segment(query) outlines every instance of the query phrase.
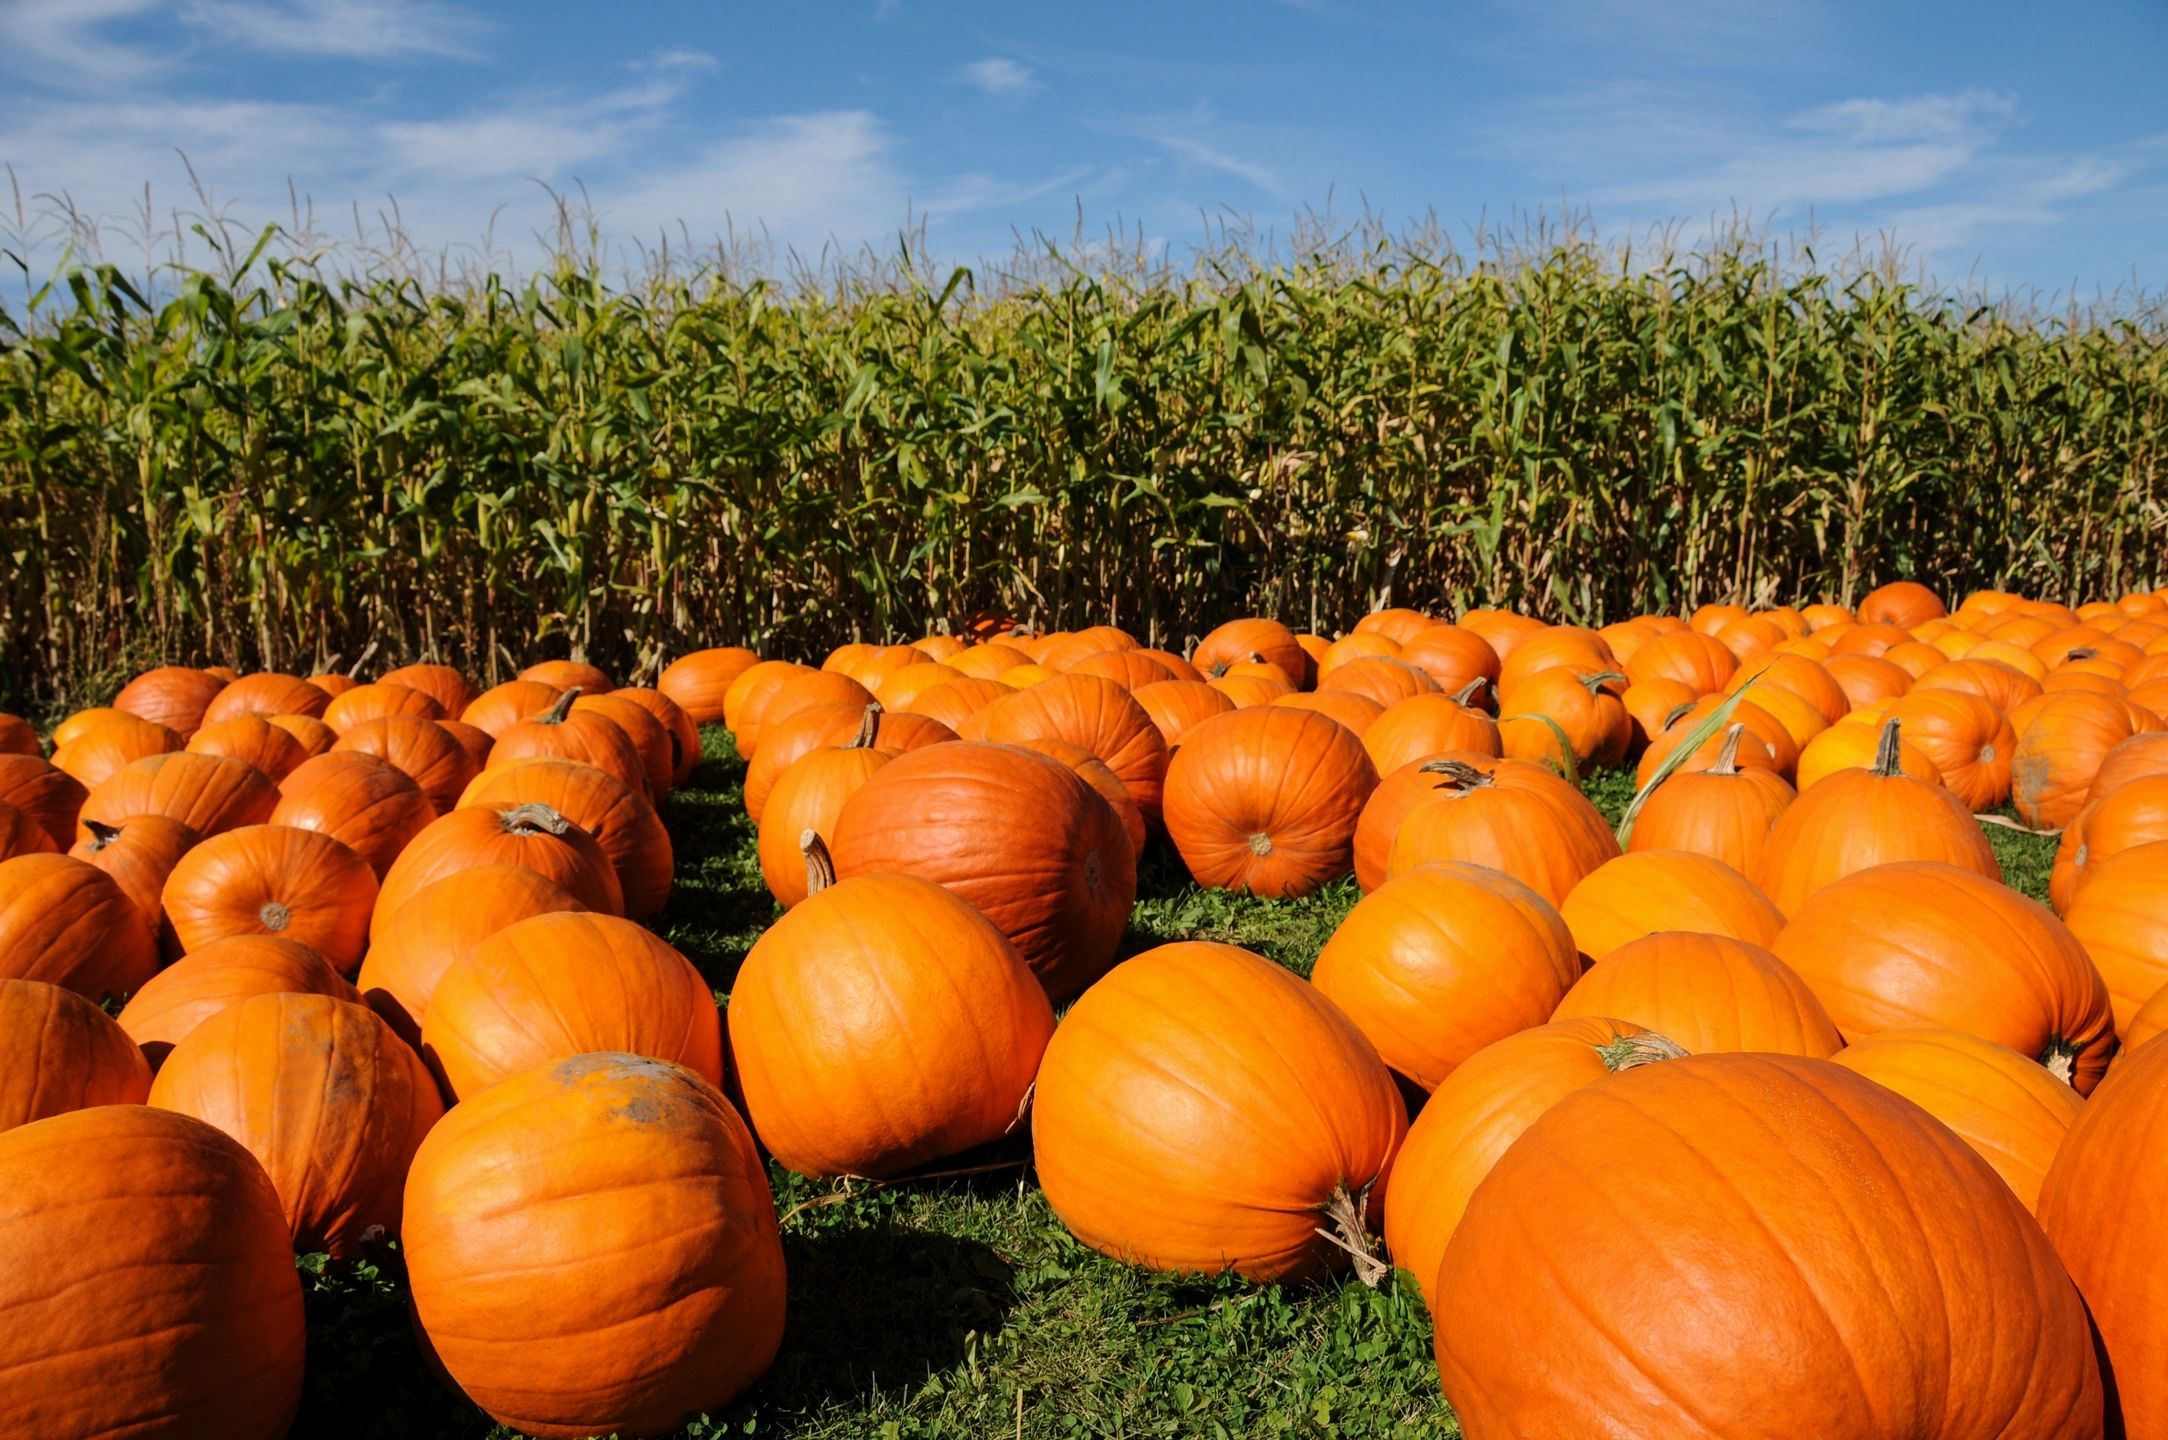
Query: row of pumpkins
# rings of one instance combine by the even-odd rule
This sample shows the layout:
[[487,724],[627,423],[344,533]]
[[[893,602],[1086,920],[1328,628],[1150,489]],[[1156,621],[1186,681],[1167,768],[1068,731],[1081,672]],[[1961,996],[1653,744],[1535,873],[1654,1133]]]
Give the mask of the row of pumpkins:
[[[1957,607],[1901,584],[1848,609],[1704,610],[1587,630],[1476,610],[1451,623],[1388,609],[1331,643],[1260,618],[1231,621],[1179,656],[1108,628],[840,647],[817,667],[724,648],[684,657],[645,690],[557,661],[482,694],[446,666],[407,666],[373,682],[161,668],[39,738],[0,719],[1,1045],[34,1061],[0,1071],[0,1316],[0,1419],[33,1434],[283,1433],[298,1397],[303,1347],[293,1248],[349,1256],[398,1233],[431,1362],[491,1416],[534,1435],[662,1434],[750,1386],[780,1345],[786,1284],[762,1153],[807,1176],[895,1177],[1028,1126],[1046,1199],[1081,1241],[1135,1264],[1280,1281],[1399,1264],[1436,1304],[1439,1371],[1466,1434],[2168,1437],[2168,1040],[2168,597],[2066,608],[1988,592]],[[673,860],[659,808],[718,722],[736,737],[763,875],[785,912],[752,948],[720,1017],[698,972],[639,923],[666,904]],[[1143,848],[1161,835],[1199,884],[1291,897],[1353,872],[1365,892],[1303,979],[1235,946],[1182,941],[1116,962]],[[2052,911],[2007,890],[1974,812],[2010,802],[2028,827],[2063,831]],[[1626,762],[1646,780],[1623,845],[1567,775]]]

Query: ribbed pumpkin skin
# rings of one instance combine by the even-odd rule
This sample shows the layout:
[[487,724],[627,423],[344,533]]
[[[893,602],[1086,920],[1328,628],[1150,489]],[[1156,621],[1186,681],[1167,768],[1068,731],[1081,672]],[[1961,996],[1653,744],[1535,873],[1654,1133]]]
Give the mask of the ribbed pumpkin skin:
[[1795,915],[1809,896],[1825,886],[1861,870],[1898,862],[1938,862],[1961,867],[1997,883],[2003,876],[1984,831],[1961,802],[1943,788],[1900,774],[1883,775],[1865,769],[1836,773],[1799,797],[1773,824],[1754,881],[1786,916]]
[[610,692],[614,698],[639,706],[659,722],[668,736],[672,760],[671,785],[681,785],[691,776],[703,757],[698,724],[672,699],[660,691],[641,687],[627,687]]
[[2018,729],[2010,795],[2020,818],[2031,827],[2058,829],[2076,818],[2106,757],[2134,732],[2122,700],[2084,692],[2063,692],[2027,704],[2011,717]]
[[845,745],[824,748],[800,757],[777,781],[758,829],[758,855],[764,882],[779,904],[788,909],[807,897],[806,863],[799,842],[804,831],[811,830],[825,839],[832,835],[844,804],[872,775],[895,758],[899,752],[875,747]]
[[608,694],[614,687],[614,682],[605,671],[584,661],[567,659],[540,661],[520,671],[517,678],[549,684],[563,689],[576,687],[588,694]]
[[1204,637],[1187,658],[1192,666],[1209,678],[1223,675],[1230,667],[1250,661],[1253,655],[1280,668],[1291,682],[1299,682],[1309,667],[1307,657],[1291,630],[1279,621],[1262,618],[1244,618],[1225,622]]
[[844,805],[829,842],[840,877],[879,873],[913,874],[943,885],[979,910],[1015,945],[1054,1000],[1066,999],[1109,969],[1135,901],[1136,859],[1113,809],[1066,765],[1022,747],[956,741],[904,754],[873,775]]
[[935,884],[909,875],[869,875],[838,882],[805,900],[760,937],[733,983],[728,1018],[732,1059],[749,1117],[761,1141],[784,1165],[805,1175],[889,1176],[998,1138],[1017,1126],[1055,1021],[1045,993],[1013,946],[971,907]]
[[1131,696],[1148,714],[1168,747],[1170,757],[1188,731],[1207,719],[1236,709],[1232,699],[1202,681],[1176,680],[1140,687]]
[[2050,901],[2058,913],[2066,913],[2092,872],[2112,856],[2141,845],[2168,840],[2168,774],[2136,778],[2090,802],[2063,832],[2051,878]]
[[2064,918],[2105,981],[2118,1028],[2128,1027],[2139,1009],[2168,984],[2168,839],[2128,849],[2095,867]]
[[787,682],[813,668],[791,660],[759,660],[734,679],[726,692],[724,722],[732,734],[739,757],[749,761],[756,753],[759,733],[767,706]]
[[1925,1026],[1952,1029],[1993,1041],[2048,1064],[2085,1095],[2099,1082],[2115,1043],[2109,991],[2078,938],[2044,906],[1957,867],[1914,861],[1865,870],[1818,891],[1791,918],[1773,948],[1812,988],[1849,1041],[1885,1030]]
[[321,716],[325,724],[342,735],[359,724],[378,719],[397,717],[437,720],[459,712],[449,712],[429,693],[393,681],[380,681],[346,690],[334,698]]
[[721,1020],[711,990],[685,956],[633,921],[586,912],[552,912],[517,921],[489,936],[440,975],[421,1027],[422,1053],[453,1096],[464,1098],[521,1071],[593,1051],[633,1054],[680,1065],[720,1087],[723,1077]]
[[1534,1122],[1474,1194],[1441,1264],[1438,1294],[1487,1296],[1483,1306],[1444,1306],[1435,1342],[1445,1391],[1469,1438],[1662,1436],[1679,1440],[1772,1440],[1806,1434],[1836,1440],[2098,1440],[2103,1396],[2083,1312],[2038,1228],[1983,1160],[1916,1107],[1827,1061],[1723,1054],[1638,1067],[1571,1093]]
[[135,905],[113,880],[91,864],[68,856],[40,853],[0,862],[0,978],[35,980],[63,986],[95,1001],[129,994],[150,978],[157,968],[157,948]]
[[438,881],[480,866],[515,865],[530,869],[564,888],[589,909],[620,916],[624,909],[622,891],[613,866],[592,835],[553,811],[538,814],[524,806],[477,805],[443,814],[409,844],[384,878],[370,927],[373,940],[399,908]]
[[1500,1040],[1473,1054],[1438,1087],[1412,1123],[1392,1167],[1386,1195],[1384,1234],[1394,1264],[1413,1275],[1426,1299],[1434,1295],[1439,1266],[1473,1192],[1515,1140],[1548,1109],[1569,1094],[1608,1075],[1620,1066],[1677,1055],[1676,1049],[1658,1049],[1666,1042],[1638,1026],[1603,1017],[1549,1021]]
[[1888,711],[1902,722],[1904,738],[1924,751],[1940,771],[1943,784],[1969,809],[1977,812],[1998,806],[2009,797],[2018,738],[2008,719],[1987,699],[1958,690],[1931,689],[1897,699]]
[[[89,794],[81,805],[80,819],[117,827],[140,815],[161,815],[179,822],[206,839],[231,829],[265,823],[278,802],[279,792],[270,779],[247,763],[227,757],[178,752],[147,757],[130,763]],[[88,837],[86,828],[74,838]]]
[[414,779],[380,756],[354,752],[341,752],[314,757],[297,766],[280,785],[280,797],[269,818],[269,824],[318,831],[346,845],[369,866],[380,882],[404,848],[436,818],[436,810]]
[[1134,854],[1141,857],[1148,840],[1146,821],[1124,784],[1098,757],[1082,747],[1055,738],[1016,742],[1022,747],[1046,755],[1068,767],[1104,798],[1117,816]]
[[276,785],[309,756],[305,745],[295,735],[260,716],[249,715],[202,727],[187,743],[187,749],[194,753],[225,756],[252,765]]
[[2156,732],[2136,735],[2114,747],[2103,760],[2088,794],[2090,800],[2100,800],[2130,780],[2150,775],[2168,775],[2168,733]]
[[1120,780],[1149,824],[1159,821],[1169,762],[1166,743],[1147,711],[1122,686],[1111,680],[1091,675],[1064,675],[1023,692],[1000,699],[975,716],[985,740],[997,743],[1022,743],[1038,740],[1062,740],[1096,754]]
[[1438,777],[1422,767],[1438,760],[1457,759],[1474,764],[1488,758],[1481,752],[1446,752],[1413,759],[1392,772],[1384,774],[1359,812],[1352,845],[1352,864],[1359,887],[1367,894],[1374,891],[1386,881],[1391,848],[1403,817],[1416,805],[1429,798],[1438,787]]
[[165,923],[162,905],[163,887],[173,868],[200,840],[195,831],[165,816],[134,816],[119,826],[76,842],[66,853],[101,870],[118,885],[136,909],[147,930],[171,956],[179,952]]
[[418,1056],[365,1006],[326,995],[276,992],[249,998],[206,1019],[170,1052],[150,1089],[150,1105],[193,1116],[231,1135],[259,1159],[277,1191],[296,1251],[345,1258],[360,1252],[365,1232],[374,1225],[396,1234],[405,1175],[418,1145],[444,1112],[434,1082]]
[[1581,953],[1598,962],[1622,946],[1660,931],[1683,931],[1727,936],[1765,948],[1772,943],[1785,918],[1745,876],[1720,861],[1690,852],[1641,850],[1612,859],[1579,881],[1559,909]]
[[[871,707],[844,702],[827,702],[803,708],[765,728],[761,749],[747,766],[743,787],[746,811],[757,826],[763,819],[768,798],[784,773],[799,759],[817,750],[845,745],[857,736]],[[902,712],[881,712],[876,715],[875,747],[897,754],[957,738],[948,727],[930,717]]]
[[574,703],[574,713],[599,715],[617,725],[631,741],[643,764],[646,794],[658,806],[666,800],[675,782],[675,739],[658,718],[643,706],[623,699],[614,691],[604,695],[582,695]]
[[442,974],[491,936],[510,925],[536,915],[585,909],[574,895],[540,873],[517,865],[490,865],[459,872],[426,887],[400,907],[378,931],[355,982],[365,999],[407,1042],[418,1045],[428,1006]]
[[359,856],[329,835],[294,827],[263,825],[232,830],[204,841],[182,858],[169,876],[161,898],[166,917],[183,955],[233,935],[272,934],[299,941],[321,952],[342,974],[351,975],[360,965],[378,889],[374,874]]
[[203,671],[182,667],[159,667],[136,677],[114,697],[112,708],[164,725],[185,737],[193,734],[203,723],[205,710],[228,683]]
[[558,758],[596,766],[645,793],[647,782],[647,766],[632,738],[609,717],[589,711],[575,711],[556,718],[554,709],[529,718],[498,733],[489,763],[492,769],[526,758]]
[[1841,1050],[1844,1041],[1821,1003],[1799,975],[1766,948],[1720,935],[1662,931],[1620,947],[1582,976],[1556,1009],[1554,1019],[1612,1017],[1657,1031],[1692,1053],[1759,1052],[1826,1058]]
[[65,772],[37,757],[0,753],[0,800],[12,805],[40,825],[58,851],[75,842],[78,817],[88,797],[85,787]]
[[759,660],[753,651],[740,647],[718,647],[694,652],[672,662],[660,675],[656,688],[684,711],[699,727],[724,722],[724,702],[732,683]]
[[287,1432],[302,1391],[304,1334],[301,1290],[277,1197],[260,1167],[238,1144],[203,1122],[136,1104],[77,1111],[0,1133],[0,1374],[0,1433],[48,1440],[119,1436],[277,1440]]
[[1469,751],[1492,756],[1503,754],[1496,721],[1446,694],[1419,694],[1390,704],[1360,737],[1380,776],[1388,775],[1412,761],[1447,752]]
[[1433,795],[1407,810],[1392,841],[1387,863],[1389,877],[1423,864],[1454,859],[1492,866],[1520,879],[1555,906],[1561,904],[1579,880],[1622,852],[1609,826],[1579,791],[1548,769],[1523,761],[1475,759],[1462,755],[1463,768],[1433,777]]
[[2168,1041],[2154,1040],[2124,1057],[2072,1125],[2043,1183],[2038,1208],[2040,1221],[2089,1308],[2103,1347],[2110,1398],[2109,1435],[2139,1440],[2168,1433],[2168,1269],[2160,1261],[2168,1251]]
[[58,853],[60,848],[43,826],[12,804],[0,800],[0,862],[18,855],[37,853]]
[[1229,1270],[1258,1281],[1296,1279],[1329,1271],[1341,1254],[1316,1233],[1336,1195],[1359,1199],[1385,1175],[1406,1128],[1405,1111],[1389,1071],[1360,1031],[1316,990],[1271,962],[1234,946],[1183,941],[1132,957],[1084,995],[1062,1020],[1041,1064],[1032,1113],[1036,1163],[1047,1201],[1079,1241],[1119,1259],[1170,1272],[1213,1273]]
[[1504,1037],[1544,1023],[1581,973],[1571,934],[1555,909],[1527,886],[1496,870],[1459,861],[1406,871],[1357,903],[1317,955],[1311,982],[1356,1024],[1392,1069],[1433,1091],[1469,1056]]
[[[381,758],[412,777],[439,815],[455,807],[462,791],[480,770],[468,749],[442,723],[413,716],[393,716],[361,721],[340,735],[331,753],[363,753]],[[494,761],[497,751],[492,745],[491,756]]]
[[223,687],[204,709],[201,723],[206,726],[244,715],[264,715],[299,714],[314,717],[323,716],[331,697],[299,677],[279,672],[260,672],[239,678]]
[[495,739],[514,726],[547,709],[562,697],[562,688],[536,681],[514,679],[498,685],[476,697],[458,716],[459,720],[483,731]]
[[[177,751],[195,742],[166,727],[125,714],[97,726],[68,744],[56,746],[50,761],[87,789],[95,788],[127,764],[143,757]],[[225,725],[197,732],[217,734]]]
[[1165,826],[1191,875],[1202,885],[1277,898],[1305,895],[1351,871],[1356,824],[1379,777],[1356,734],[1322,714],[1267,705],[1216,717],[1188,731],[1168,768],[1164,805]]
[[295,941],[267,935],[241,935],[214,942],[166,967],[139,989],[120,1013],[116,1021],[156,1069],[178,1042],[209,1018],[256,995],[287,992],[317,994],[358,1003],[361,995],[317,950]]
[[554,809],[595,837],[617,874],[626,915],[639,919],[654,915],[667,905],[674,876],[674,851],[668,831],[646,796],[616,777],[575,761],[536,758],[490,769],[475,777],[457,801],[459,808],[540,803]]
[[133,1040],[94,1003],[57,985],[32,980],[0,979],[0,1054],[8,1058],[0,1067],[0,1132],[55,1115],[97,1106],[141,1103],[149,1090],[150,1067]]
[[2035,1211],[2042,1182],[2069,1129],[2087,1102],[2068,1084],[2052,1075],[2038,1062],[2004,1046],[1956,1031],[1921,1028],[1882,1031],[1853,1044],[1833,1057],[1836,1062],[1912,1101],[1951,1129],[1990,1164],[2029,1211]]
[[764,1168],[744,1123],[720,1093],[683,1068],[625,1055],[584,1055],[514,1077],[452,1108],[424,1142],[407,1179],[404,1243],[417,1319],[439,1361],[461,1389],[499,1422],[536,1437],[664,1436],[697,1412],[719,1410],[763,1373],[781,1343],[786,1279],[774,1207]]
[[378,684],[395,684],[419,691],[435,701],[444,717],[458,717],[480,694],[467,675],[453,667],[440,664],[418,663],[392,669],[379,677]]

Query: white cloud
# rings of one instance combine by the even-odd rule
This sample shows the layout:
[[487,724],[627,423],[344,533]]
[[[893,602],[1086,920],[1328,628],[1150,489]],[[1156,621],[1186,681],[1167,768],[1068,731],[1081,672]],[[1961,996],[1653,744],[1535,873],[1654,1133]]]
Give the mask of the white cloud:
[[381,61],[411,55],[476,58],[486,27],[477,18],[461,10],[429,0],[188,0],[180,13],[185,21],[222,41],[265,52]]
[[1146,137],[1159,147],[1178,158],[1206,169],[1232,176],[1274,196],[1285,197],[1289,189],[1283,178],[1269,166],[1248,160],[1193,136],[1163,133]]
[[48,78],[54,73],[107,84],[139,82],[163,67],[163,60],[147,52],[99,34],[102,28],[115,22],[140,18],[155,8],[158,0],[0,0],[0,56],[8,69]]
[[1003,57],[988,57],[963,66],[959,74],[962,81],[991,96],[1006,98],[1021,97],[1038,88],[1033,69],[1014,60]]

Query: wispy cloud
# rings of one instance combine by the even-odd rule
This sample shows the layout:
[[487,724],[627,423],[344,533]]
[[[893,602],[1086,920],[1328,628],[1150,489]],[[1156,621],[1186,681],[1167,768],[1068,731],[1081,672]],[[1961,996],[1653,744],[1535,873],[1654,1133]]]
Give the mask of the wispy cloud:
[[1002,98],[1018,98],[1038,88],[1034,71],[1029,67],[1007,57],[990,57],[966,64],[959,72],[959,78],[965,83],[991,96]]
[[139,83],[165,66],[164,58],[100,32],[119,21],[139,19],[154,9],[158,0],[11,0],[0,4],[0,67],[23,76],[117,83]]
[[1175,134],[1157,134],[1147,138],[1173,156],[1206,169],[1235,177],[1269,194],[1285,197],[1289,188],[1282,176],[1270,166],[1243,158],[1217,146],[1191,136]]
[[477,57],[488,28],[469,12],[428,0],[188,0],[180,14],[187,23],[226,42],[262,52],[379,61],[409,56],[429,56],[464,59]]

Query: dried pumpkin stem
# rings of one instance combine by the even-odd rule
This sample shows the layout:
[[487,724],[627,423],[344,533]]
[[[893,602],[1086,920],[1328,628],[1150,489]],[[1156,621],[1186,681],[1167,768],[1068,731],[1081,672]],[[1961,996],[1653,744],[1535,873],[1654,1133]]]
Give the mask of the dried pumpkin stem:
[[1616,1073],[1647,1064],[1686,1057],[1690,1053],[1667,1037],[1652,1031],[1622,1036],[1595,1048],[1609,1071]]
[[561,724],[565,722],[576,700],[582,693],[581,687],[574,686],[567,689],[544,711],[530,718],[530,723],[551,724]]
[[1630,678],[1621,672],[1610,670],[1605,670],[1578,675],[1577,679],[1593,695],[1601,691],[1604,686],[1614,681],[1624,682]]
[[121,839],[122,827],[110,825],[93,819],[85,818],[80,823],[90,832],[91,838],[87,848],[94,854]]
[[2050,1039],[2037,1058],[2038,1062],[2051,1074],[2066,1084],[2074,1083],[2075,1063],[2079,1048],[2061,1036],[2055,1036]]
[[1743,722],[1734,722],[1725,732],[1715,761],[1709,768],[1709,773],[1727,776],[1737,775],[1739,771],[1737,756],[1746,728]]
[[1455,703],[1468,708],[1474,707],[1477,697],[1485,687],[1492,683],[1487,677],[1477,676],[1451,695]]
[[878,700],[868,703],[863,712],[858,730],[844,748],[864,749],[873,747],[877,738],[880,721],[884,713],[883,707]]
[[821,892],[838,882],[832,855],[825,843],[815,830],[808,828],[800,833],[799,846],[806,868],[806,891],[808,898]]
[[1369,1236],[1366,1219],[1369,1184],[1353,1194],[1344,1183],[1337,1186],[1319,1212],[1331,1223],[1314,1227],[1317,1234],[1350,1257],[1356,1277],[1369,1288],[1376,1288],[1390,1272],[1390,1266],[1377,1256]]
[[291,923],[292,915],[290,908],[284,904],[276,901],[269,901],[259,909],[259,919],[267,931],[277,934],[286,930]]
[[1445,758],[1424,763],[1418,773],[1441,775],[1445,783],[1438,788],[1472,789],[1492,785],[1493,777],[1478,767],[1463,760]]
[[1884,724],[1880,734],[1872,773],[1880,777],[1887,778],[1902,774],[1900,733],[1902,724],[1898,717],[1892,715]]
[[541,833],[562,837],[572,831],[573,825],[568,818],[550,806],[537,802],[526,802],[509,808],[501,813],[501,822],[506,832],[518,835],[530,835]]

